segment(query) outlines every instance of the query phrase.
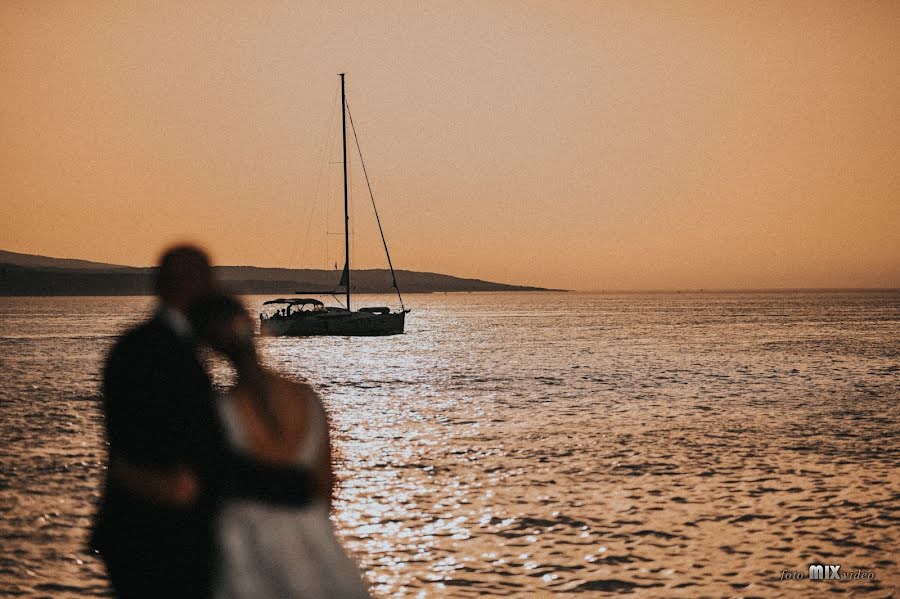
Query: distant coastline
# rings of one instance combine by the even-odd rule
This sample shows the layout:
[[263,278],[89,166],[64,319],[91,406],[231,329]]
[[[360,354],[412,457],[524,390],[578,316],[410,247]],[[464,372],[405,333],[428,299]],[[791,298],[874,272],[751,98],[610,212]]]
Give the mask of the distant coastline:
[[[0,296],[98,296],[153,295],[154,267],[136,267],[17,253],[0,250]],[[231,291],[241,294],[272,294],[293,295],[296,291],[330,293],[335,287],[341,273],[331,270],[272,268],[249,266],[218,266],[215,271]],[[506,284],[458,277],[436,273],[399,270],[395,272],[401,291],[412,293],[453,292],[541,292],[566,290]],[[392,293],[390,273],[387,269],[354,270],[353,291],[359,293]]]

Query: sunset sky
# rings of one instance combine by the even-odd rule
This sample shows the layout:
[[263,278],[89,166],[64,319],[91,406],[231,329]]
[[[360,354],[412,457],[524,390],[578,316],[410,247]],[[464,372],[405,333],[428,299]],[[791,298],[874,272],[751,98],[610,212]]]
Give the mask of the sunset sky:
[[[217,263],[323,268],[340,261],[338,73],[347,72],[348,97],[396,267],[515,283],[582,289],[640,289],[900,286],[900,2],[465,2],[93,2],[5,1],[0,4],[0,249],[137,265],[151,264],[165,244],[189,238],[207,246]],[[354,158],[354,262],[363,268],[385,265],[358,164]]]

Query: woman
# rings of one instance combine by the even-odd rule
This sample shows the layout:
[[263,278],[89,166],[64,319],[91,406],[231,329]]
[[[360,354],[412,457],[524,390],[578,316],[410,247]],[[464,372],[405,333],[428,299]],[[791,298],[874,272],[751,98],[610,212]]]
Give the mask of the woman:
[[238,301],[226,295],[213,295],[200,300],[190,310],[190,320],[198,340],[224,355],[236,369],[237,383],[218,403],[220,416],[227,435],[236,450],[261,460],[281,465],[294,465],[313,471],[320,483],[320,490],[312,504],[294,506],[251,500],[227,500],[222,507],[217,525],[220,562],[214,596],[218,599],[281,598],[358,598],[369,597],[356,565],[346,556],[336,538],[329,516],[333,486],[328,420],[320,399],[309,386],[296,383],[265,369],[259,362],[253,340],[254,321]]

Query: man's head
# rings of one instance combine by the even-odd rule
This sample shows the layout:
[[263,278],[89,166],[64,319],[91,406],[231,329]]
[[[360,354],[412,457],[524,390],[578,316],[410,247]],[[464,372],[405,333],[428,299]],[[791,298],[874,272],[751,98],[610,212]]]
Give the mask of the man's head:
[[156,278],[156,291],[162,303],[172,309],[185,312],[195,300],[212,292],[216,287],[210,260],[204,251],[195,246],[187,245],[173,246],[165,251],[160,260]]

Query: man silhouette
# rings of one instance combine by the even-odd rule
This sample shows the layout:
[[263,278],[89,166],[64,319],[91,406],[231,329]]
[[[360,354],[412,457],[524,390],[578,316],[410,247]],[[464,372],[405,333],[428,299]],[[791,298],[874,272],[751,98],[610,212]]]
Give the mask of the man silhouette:
[[189,245],[170,248],[162,257],[155,281],[160,307],[150,319],[125,333],[110,351],[104,372],[103,393],[110,466],[90,546],[103,557],[116,595],[126,598],[143,597],[201,598],[210,595],[215,565],[214,526],[217,500],[225,494],[257,496],[282,493],[295,503],[311,499],[313,482],[307,473],[280,472],[275,468],[249,463],[229,450],[215,410],[212,384],[196,353],[189,324],[185,314],[190,305],[216,287],[210,262],[203,251]]

